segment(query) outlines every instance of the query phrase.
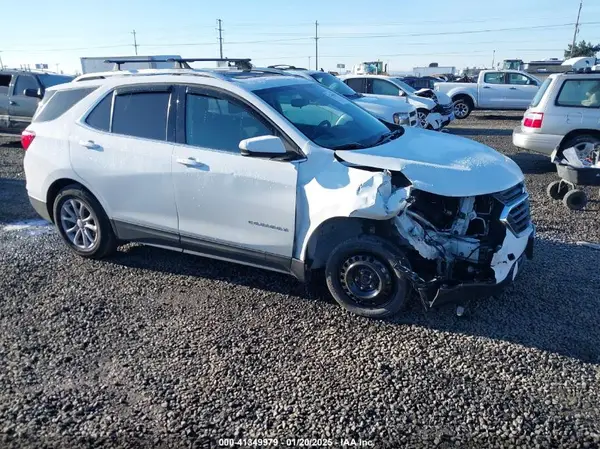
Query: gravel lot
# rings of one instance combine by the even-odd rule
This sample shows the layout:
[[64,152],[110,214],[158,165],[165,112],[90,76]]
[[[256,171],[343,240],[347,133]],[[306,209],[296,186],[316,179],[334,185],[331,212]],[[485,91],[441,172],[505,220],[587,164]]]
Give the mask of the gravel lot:
[[598,191],[590,191],[593,200],[584,212],[569,212],[562,204],[546,199],[545,188],[557,175],[546,157],[517,151],[511,144],[511,132],[521,113],[477,114],[452,126],[450,131],[485,143],[514,158],[525,172],[538,234],[535,259],[529,263],[516,284],[497,297],[474,303],[465,318],[455,318],[452,308],[424,313],[415,302],[403,317],[392,321],[374,321],[346,314],[327,297],[309,292],[291,278],[250,268],[134,245],[124,246],[115,258],[98,263],[73,256],[49,226],[20,229],[13,222],[37,217],[26,200],[21,151],[18,144],[0,136],[0,447],[18,448],[33,447],[201,447],[205,437],[278,437],[282,448],[289,437],[332,438],[336,448],[341,437],[368,440],[376,447],[479,448],[485,447],[568,448],[600,447],[600,289],[597,284],[600,251],[577,245],[576,241],[600,242]]

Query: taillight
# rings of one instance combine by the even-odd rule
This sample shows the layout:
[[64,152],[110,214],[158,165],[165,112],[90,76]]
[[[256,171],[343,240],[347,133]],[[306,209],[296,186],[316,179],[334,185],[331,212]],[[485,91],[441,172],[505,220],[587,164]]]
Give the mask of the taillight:
[[36,135],[34,131],[26,130],[22,132],[21,136],[21,140],[22,148],[25,150],[27,150],[33,141]]
[[524,115],[523,126],[526,127],[534,128],[538,128],[538,129],[542,127],[542,125],[544,114],[539,112],[529,112]]

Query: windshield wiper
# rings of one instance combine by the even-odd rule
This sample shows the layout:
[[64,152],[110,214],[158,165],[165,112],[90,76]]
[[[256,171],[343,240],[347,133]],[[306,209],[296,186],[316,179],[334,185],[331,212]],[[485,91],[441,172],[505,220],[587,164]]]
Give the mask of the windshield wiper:
[[379,139],[371,146],[375,146],[380,145],[396,137],[398,137],[403,134],[404,130],[401,128],[384,134],[379,137]]

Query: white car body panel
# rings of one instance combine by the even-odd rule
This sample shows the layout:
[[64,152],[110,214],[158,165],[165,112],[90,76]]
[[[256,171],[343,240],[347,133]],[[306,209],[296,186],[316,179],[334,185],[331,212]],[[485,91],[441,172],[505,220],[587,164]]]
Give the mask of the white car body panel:
[[[292,258],[294,238],[296,203],[297,162],[286,162],[248,157],[233,153],[177,144],[173,153],[172,179],[179,216],[179,228],[182,235],[193,236],[199,233],[208,240],[227,242],[233,245]],[[181,163],[191,159],[197,161],[198,165]],[[209,191],[217,191],[219,195],[205,195]],[[265,192],[269,193],[269,200],[265,202]]]
[[[432,193],[446,196],[467,197],[505,190],[524,180],[523,175],[517,164],[509,158],[482,144],[459,136],[429,133],[425,130],[413,129],[406,129],[403,136],[386,144],[358,151],[337,151],[338,157],[355,165],[400,171],[411,181],[416,188]],[[427,151],[422,151],[421,142],[426,138],[430,145]]]

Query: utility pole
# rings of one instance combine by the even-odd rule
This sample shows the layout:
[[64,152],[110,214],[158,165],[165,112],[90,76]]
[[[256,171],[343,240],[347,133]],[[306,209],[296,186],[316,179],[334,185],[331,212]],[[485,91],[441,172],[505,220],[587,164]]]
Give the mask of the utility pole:
[[132,33],[134,41],[134,43],[133,45],[135,50],[135,54],[138,55],[138,46],[136,38],[136,31],[134,30],[133,29]]
[[315,42],[315,70],[319,70],[318,65],[318,21],[315,21],[315,38],[314,36]]
[[308,68],[310,71],[310,66],[311,56],[308,56]]
[[219,38],[220,58],[223,59],[223,48],[222,29],[222,21],[221,19],[217,19],[218,25]]
[[493,50],[493,56],[491,68],[492,70],[494,69],[495,57],[495,50]]
[[0,55],[0,69],[4,69],[3,63]]
[[576,35],[577,37],[579,23],[580,15],[582,7],[583,0],[580,0],[580,4],[579,6],[576,24],[575,26],[573,38],[571,52],[570,57],[572,57],[575,49],[576,39]]

